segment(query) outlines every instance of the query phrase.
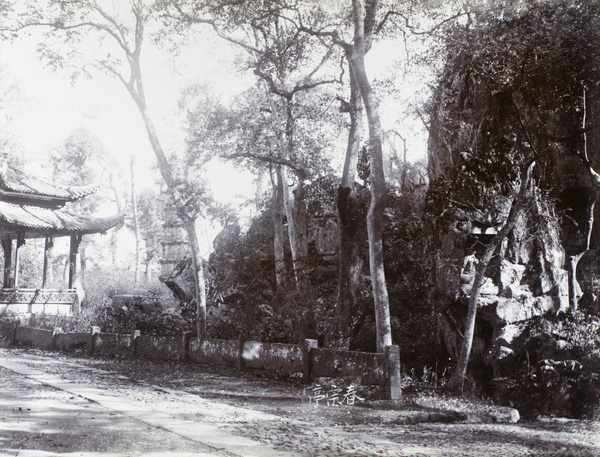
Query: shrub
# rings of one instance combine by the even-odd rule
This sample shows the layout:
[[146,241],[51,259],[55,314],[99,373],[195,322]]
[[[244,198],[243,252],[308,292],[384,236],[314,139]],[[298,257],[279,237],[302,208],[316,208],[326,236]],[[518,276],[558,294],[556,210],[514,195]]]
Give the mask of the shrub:
[[51,330],[55,328],[61,328],[63,332],[84,333],[89,332],[92,326],[96,324],[93,323],[93,315],[87,311],[84,311],[76,315],[67,316],[61,315],[33,314],[28,318],[21,322],[22,324],[30,327]]
[[182,317],[181,314],[173,310],[168,310],[157,313],[147,313],[139,308],[117,308],[110,306],[97,310],[93,319],[94,325],[99,326],[104,332],[129,334],[134,330],[140,330],[142,334],[147,335],[174,336],[180,335],[185,331],[191,331],[193,328],[193,324]]
[[161,293],[155,289],[145,293],[131,296],[127,304],[119,307],[114,304],[96,308],[92,318],[93,323],[106,332],[117,333],[130,333],[134,330],[139,330],[146,335],[161,335],[165,336],[180,335],[185,331],[192,331],[193,321],[184,317],[181,312],[171,309],[164,310],[161,301]]
[[600,404],[600,319],[575,312],[566,316],[549,321],[540,319],[534,321],[524,345],[515,364],[517,371],[513,378],[513,385],[509,387],[506,399],[519,409],[524,417],[540,415],[565,416],[577,418],[593,417]]

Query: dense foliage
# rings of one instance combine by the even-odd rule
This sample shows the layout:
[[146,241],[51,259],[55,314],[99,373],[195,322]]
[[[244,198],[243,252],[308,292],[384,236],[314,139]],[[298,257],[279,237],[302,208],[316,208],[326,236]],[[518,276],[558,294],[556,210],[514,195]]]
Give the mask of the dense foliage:
[[584,90],[595,90],[597,83],[598,50],[595,41],[594,6],[587,4],[538,6],[516,16],[499,19],[495,16],[482,16],[469,27],[453,29],[447,45],[448,61],[430,108],[431,122],[435,127],[430,138],[430,150],[444,149],[446,154],[430,155],[429,172],[434,180],[430,189],[430,201],[439,216],[469,207],[479,212],[490,222],[497,224],[504,215],[498,213],[498,199],[509,196],[518,177],[521,164],[532,157],[541,162],[537,184],[546,190],[557,184],[551,174],[558,153],[563,151],[574,152],[582,147],[583,97]]
[[[272,249],[271,207],[267,206],[259,216],[255,217],[247,231],[241,231],[238,225],[231,225],[221,233],[215,242],[215,250],[209,261],[209,274],[211,289],[209,293],[209,335],[221,338],[236,338],[243,335],[265,341],[298,343],[309,336],[324,341],[330,324],[337,294],[337,256],[319,254],[312,241],[306,266],[309,272],[311,291],[276,290]],[[403,363],[407,372],[411,370],[421,373],[423,369],[443,371],[448,361],[447,354],[439,338],[434,310],[431,306],[431,260],[428,255],[428,223],[424,218],[424,184],[391,189],[388,194],[384,239],[393,334],[401,349]],[[362,313],[353,317],[358,320],[357,332],[351,336],[351,350],[375,351],[375,331],[368,271],[364,268],[361,290]],[[333,205],[332,198],[321,195],[334,192],[333,188],[322,182],[310,187],[307,198],[313,215],[321,214]],[[363,215],[368,205],[368,194],[364,188],[358,193]],[[407,174],[418,177],[424,169],[414,165]],[[334,225],[329,228],[329,236],[337,243],[337,231]],[[286,246],[286,258],[289,263],[289,246]],[[366,256],[367,246],[364,239],[363,251]]]
[[[451,347],[462,330],[470,292],[468,275],[463,274],[463,260],[472,254],[476,264],[493,238],[471,235],[473,227],[497,233],[504,224],[528,165],[535,162],[526,202],[514,228],[499,245],[485,273],[491,286],[479,310],[475,350],[471,360],[471,383],[503,393],[502,383],[516,382],[520,388],[500,397],[533,414],[559,414],[582,415],[590,412],[600,399],[597,389],[590,387],[597,375],[595,343],[571,336],[594,326],[595,317],[577,314],[578,281],[597,268],[593,261],[586,261],[586,275],[577,270],[577,261],[594,243],[594,167],[600,159],[600,152],[593,140],[598,110],[600,56],[598,52],[598,5],[585,2],[563,2],[528,6],[506,14],[474,14],[466,25],[452,27],[447,42],[447,60],[429,108],[430,126],[428,171],[432,181],[427,193],[427,210],[435,224],[433,244],[442,266],[437,268],[436,295],[441,298],[436,305],[445,324],[445,337]],[[493,311],[495,306],[529,311],[530,319],[514,317],[507,323]],[[506,282],[506,272],[514,267],[524,272],[512,286]],[[530,310],[539,296],[554,305],[546,311]],[[594,310],[589,278],[582,286],[587,290],[586,313]],[[553,348],[564,346],[567,339],[570,353],[557,353]],[[544,334],[544,326],[555,329]]]
[[540,415],[554,415],[579,418],[593,417],[598,410],[600,394],[600,318],[577,312],[567,316],[549,320],[536,319],[531,325],[527,336],[523,342],[523,349],[515,366],[519,367],[508,386],[502,386],[503,402],[510,402],[518,406],[529,417]]

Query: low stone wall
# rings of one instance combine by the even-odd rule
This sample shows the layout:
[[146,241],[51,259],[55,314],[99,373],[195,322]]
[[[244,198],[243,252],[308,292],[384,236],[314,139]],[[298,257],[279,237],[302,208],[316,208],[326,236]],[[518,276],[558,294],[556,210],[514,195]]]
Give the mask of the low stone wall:
[[8,321],[0,320],[0,339],[5,341],[12,342],[14,339],[14,333],[16,328],[16,324],[12,322]]
[[242,354],[242,364],[247,367],[272,371],[277,371],[293,373],[301,373],[303,370],[303,357],[302,346],[298,345],[274,343],[263,343],[256,341],[247,341],[243,343]]
[[57,333],[55,336],[55,346],[57,350],[68,352],[76,352],[83,351],[88,353],[92,352],[92,339],[93,337],[91,333]]
[[135,338],[135,352],[136,356],[147,360],[158,361],[182,361],[185,355],[183,349],[183,338],[171,337],[164,337],[143,335]]
[[280,371],[293,373],[303,371],[303,353],[302,346],[298,345],[294,345],[277,343],[265,343],[264,358],[264,369],[272,371]]
[[53,331],[32,328],[21,326],[16,326],[15,338],[16,342],[29,346],[32,346],[44,349],[54,349],[54,344]]
[[388,398],[397,399],[401,395],[400,384],[399,350],[397,346],[387,346],[385,353],[371,353],[344,351],[317,348],[317,340],[306,340],[304,345],[265,343],[254,341],[205,339],[207,340],[190,339],[189,333],[176,337],[141,336],[137,330],[133,335],[102,333],[98,327],[93,327],[90,333],[62,333],[59,328],[54,331],[35,329],[0,320],[0,337],[7,341],[47,349],[56,349],[64,351],[83,351],[93,354],[123,358],[137,357],[154,361],[185,361],[234,367],[244,367],[296,374],[300,373],[307,382],[318,377],[357,379],[363,384],[384,385]]
[[234,367],[239,367],[239,352],[240,342],[237,340],[203,340],[191,339],[189,347],[189,352],[188,356],[189,360],[194,362],[218,365],[224,365]]
[[319,348],[315,348],[311,350],[311,371],[314,377],[328,377],[350,379],[354,379],[359,378],[362,384],[384,385],[386,376],[385,369],[385,361],[384,354],[378,353],[353,352]]
[[101,355],[114,356],[123,358],[128,357],[133,357],[134,353],[132,343],[132,339],[131,335],[123,334],[119,334],[103,333],[99,332],[94,334],[93,339],[93,353]]

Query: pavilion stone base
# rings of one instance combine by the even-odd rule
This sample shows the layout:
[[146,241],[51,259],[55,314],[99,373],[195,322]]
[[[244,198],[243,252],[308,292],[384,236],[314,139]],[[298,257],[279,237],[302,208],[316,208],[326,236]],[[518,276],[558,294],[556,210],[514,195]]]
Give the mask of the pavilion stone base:
[[18,317],[27,316],[33,314],[60,315],[71,315],[79,311],[78,306],[79,302],[77,294],[74,289],[61,290],[39,289],[2,289],[0,292],[0,316],[13,316]]

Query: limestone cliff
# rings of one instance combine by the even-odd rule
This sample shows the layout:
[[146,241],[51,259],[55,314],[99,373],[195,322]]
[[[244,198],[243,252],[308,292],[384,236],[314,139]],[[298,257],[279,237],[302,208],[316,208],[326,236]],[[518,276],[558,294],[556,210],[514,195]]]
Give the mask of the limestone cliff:
[[521,176],[519,166],[527,160],[536,160],[533,183],[528,193],[528,203],[511,233],[502,242],[487,270],[479,307],[470,371],[477,378],[489,381],[508,376],[533,320],[552,319],[577,307],[582,295],[594,304],[593,285],[586,276],[594,262],[586,262],[586,271],[577,270],[577,261],[585,251],[589,257],[600,238],[595,228],[588,244],[597,187],[589,170],[600,165],[600,150],[597,129],[593,128],[600,116],[598,75],[589,70],[598,67],[598,53],[585,47],[594,32],[580,28],[590,17],[590,11],[565,7],[562,11],[541,8],[517,16],[474,26],[463,35],[450,41],[448,59],[430,109],[430,133],[428,153],[428,171],[431,184],[428,197],[429,210],[434,221],[434,237],[437,248],[434,284],[439,323],[448,350],[454,358],[458,357],[475,267],[486,245],[502,226]]

